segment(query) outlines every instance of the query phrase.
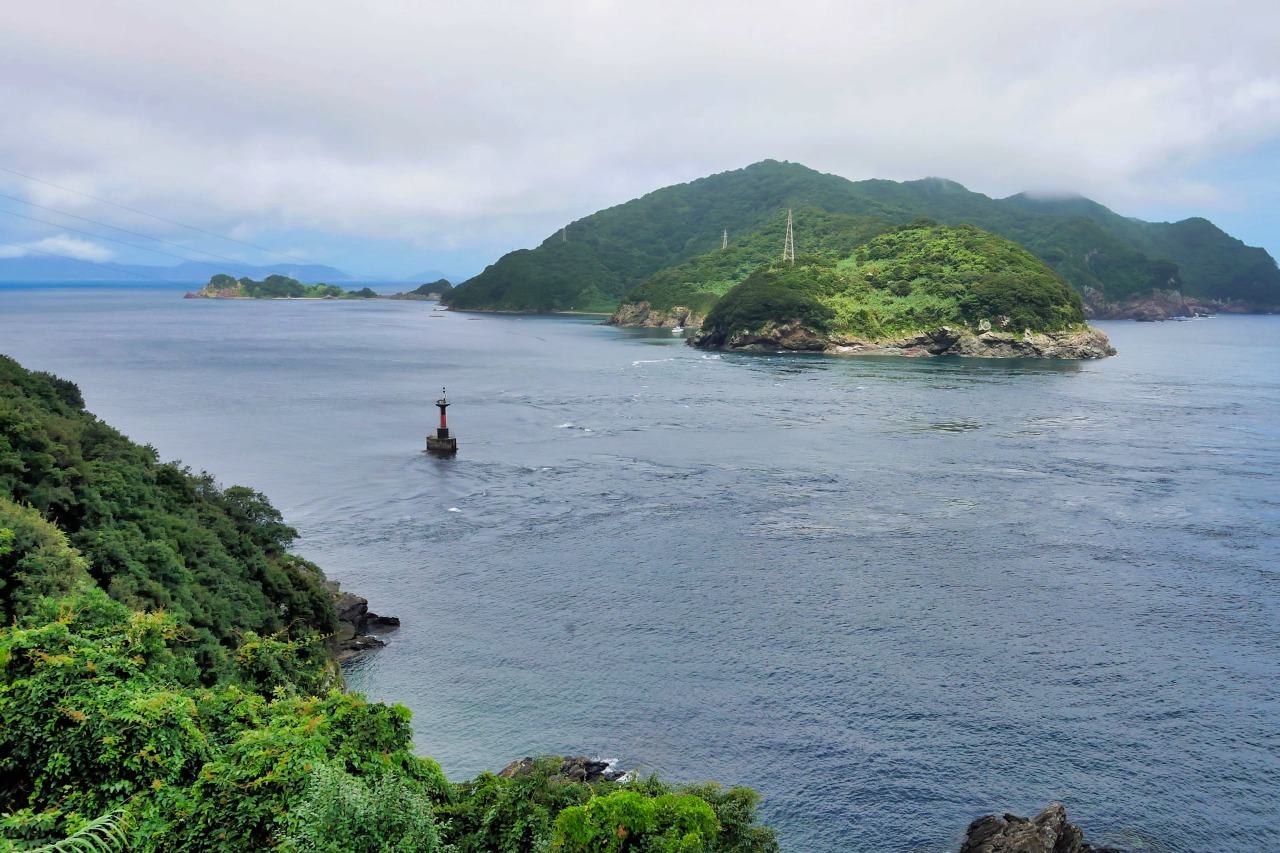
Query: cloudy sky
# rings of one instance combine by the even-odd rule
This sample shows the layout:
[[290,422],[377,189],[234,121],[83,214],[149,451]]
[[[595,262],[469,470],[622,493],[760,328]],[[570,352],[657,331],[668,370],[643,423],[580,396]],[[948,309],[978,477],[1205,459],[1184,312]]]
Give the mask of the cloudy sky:
[[[374,276],[402,276],[425,270],[472,274],[507,250],[534,245],[565,222],[664,186],[774,157],[855,179],[943,176],[996,198],[1023,190],[1080,192],[1128,215],[1167,221],[1201,214],[1280,258],[1280,3],[1170,0],[970,0],[665,2],[365,0],[43,0],[6,4],[0,46],[0,250],[9,256],[36,249],[95,260],[174,264],[172,257],[136,251],[91,235],[107,235],[183,257],[206,259],[198,250],[263,264],[299,257]],[[48,185],[52,184],[172,220],[166,223]],[[172,224],[181,223],[242,241],[224,241]],[[133,230],[127,236],[83,219]]]

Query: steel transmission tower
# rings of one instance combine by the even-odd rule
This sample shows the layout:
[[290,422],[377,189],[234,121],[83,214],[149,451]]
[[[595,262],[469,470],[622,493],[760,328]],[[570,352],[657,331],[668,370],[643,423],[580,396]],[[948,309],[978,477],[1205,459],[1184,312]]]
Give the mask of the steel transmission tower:
[[784,245],[783,260],[788,261],[794,266],[795,258],[795,251],[793,225],[793,217],[792,210],[789,208],[786,229],[786,233]]

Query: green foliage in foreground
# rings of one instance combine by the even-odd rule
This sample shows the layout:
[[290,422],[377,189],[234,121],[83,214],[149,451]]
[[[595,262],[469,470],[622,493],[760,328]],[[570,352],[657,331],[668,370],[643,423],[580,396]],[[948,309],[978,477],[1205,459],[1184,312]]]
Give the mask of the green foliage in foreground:
[[1080,297],[1038,259],[1012,242],[971,226],[949,228],[922,221],[897,228],[872,240],[841,262],[821,257],[799,257],[795,265],[778,262],[757,271],[715,303],[702,328],[721,342],[737,332],[756,332],[769,324],[796,320],[817,333],[873,339],[890,338],[949,324],[977,331],[983,322],[1018,333],[1062,331],[1084,323]]
[[436,762],[413,754],[408,708],[375,704],[335,689],[336,672],[322,632],[334,624],[333,604],[316,569],[285,551],[294,534],[262,495],[244,487],[217,488],[210,477],[156,462],[154,450],[135,445],[88,413],[76,385],[0,359],[0,851],[194,851],[198,853],[418,851],[425,853],[519,853],[582,848],[583,838],[619,838],[618,851],[776,852],[772,832],[755,824],[755,793],[706,785],[676,790],[656,780],[585,785],[555,778],[559,760],[539,762],[537,772],[510,780],[487,774],[465,784],[449,784]]
[[197,293],[202,296],[236,296],[246,298],[375,298],[379,295],[367,286],[357,291],[348,291],[336,285],[322,283],[316,284],[305,284],[295,279],[278,274],[270,275],[260,282],[244,277],[237,279],[225,274],[218,274],[211,277],[209,283]]
[[[86,411],[79,390],[70,382],[24,369],[11,359],[0,355],[0,526],[9,529],[21,547],[0,558],[0,622],[23,616],[38,596],[69,594],[88,582],[135,610],[166,609],[187,627],[191,662],[189,676],[211,683],[231,670],[231,652],[246,632],[305,638],[337,629],[332,597],[318,568],[286,551],[296,534],[262,494],[243,486],[220,487],[210,475],[158,462],[154,448],[139,446]],[[332,664],[323,648],[305,647],[320,668]],[[69,557],[71,546],[85,557]]]
[[289,832],[306,835],[310,812],[292,807],[305,802],[317,768],[326,767],[346,785],[384,790],[389,772],[401,799],[448,800],[453,792],[435,763],[411,754],[407,708],[372,704],[339,691],[307,696],[292,678],[259,681],[263,657],[276,659],[272,669],[294,675],[300,670],[288,644],[250,634],[235,656],[239,671],[211,688],[187,687],[185,629],[169,614],[135,613],[95,589],[75,599],[46,599],[15,626],[0,631],[0,834],[15,850],[80,830],[93,818],[118,808],[127,812],[133,850],[258,850],[280,847]]
[[142,851],[431,851],[517,853],[558,849],[762,853],[777,851],[771,831],[755,824],[753,791],[704,785],[675,789],[655,779],[592,785],[559,780],[552,774],[560,760],[542,760],[536,772],[509,780],[489,774],[459,785],[448,784],[435,761],[413,755],[407,708],[375,704],[336,690],[309,696],[288,679],[258,683],[259,663],[268,656],[285,668],[290,644],[254,637],[235,654],[241,672],[211,687],[193,688],[184,684],[184,629],[168,614],[131,612],[96,589],[72,599],[44,599],[16,626],[0,629],[0,833],[0,850],[24,850],[85,830],[97,817],[119,809],[125,816],[131,849]]

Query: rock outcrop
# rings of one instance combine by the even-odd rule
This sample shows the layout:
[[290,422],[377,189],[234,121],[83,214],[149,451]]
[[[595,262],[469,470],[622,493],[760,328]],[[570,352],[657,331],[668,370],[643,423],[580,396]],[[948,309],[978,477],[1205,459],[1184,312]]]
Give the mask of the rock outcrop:
[[537,772],[540,766],[545,769],[549,767],[555,768],[555,762],[559,762],[558,768],[554,769],[550,776],[551,782],[561,782],[596,783],[602,781],[615,781],[625,776],[625,772],[612,769],[608,762],[594,760],[584,756],[568,756],[563,758],[555,757],[546,757],[538,759],[527,757],[512,762],[497,774],[502,778],[516,778]]
[[668,310],[654,309],[647,300],[635,303],[627,303],[622,305],[605,321],[605,325],[640,327],[695,327],[700,326],[704,318],[695,314],[688,308],[678,306]]
[[977,819],[970,824],[960,853],[1124,853],[1116,848],[1104,847],[1096,848],[1084,842],[1082,829],[1067,821],[1065,810],[1062,804],[1054,803],[1033,818],[1028,819],[1006,814],[1002,817],[990,815]]
[[1117,302],[1109,302],[1102,293],[1089,287],[1081,290],[1086,319],[1154,321],[1205,316],[1221,313],[1241,314],[1266,312],[1273,309],[1269,306],[1227,301],[1226,302],[1185,296],[1177,290],[1153,290],[1138,296]]
[[349,592],[341,592],[336,581],[328,584],[333,594],[339,622],[339,629],[334,639],[337,645],[337,656],[339,663],[344,663],[371,649],[383,647],[386,643],[374,636],[400,627],[400,620],[396,617],[383,617],[369,611],[367,599]]
[[1034,333],[1027,331],[1020,335],[1002,331],[984,331],[976,334],[966,329],[944,326],[907,337],[877,340],[820,335],[805,327],[797,319],[780,324],[771,324],[754,333],[740,333],[721,340],[711,333],[696,335],[687,342],[693,346],[752,352],[821,352],[844,355],[892,355],[922,357],[950,355],[971,357],[1097,359],[1117,354],[1104,332],[1092,327],[1074,331],[1053,333]]

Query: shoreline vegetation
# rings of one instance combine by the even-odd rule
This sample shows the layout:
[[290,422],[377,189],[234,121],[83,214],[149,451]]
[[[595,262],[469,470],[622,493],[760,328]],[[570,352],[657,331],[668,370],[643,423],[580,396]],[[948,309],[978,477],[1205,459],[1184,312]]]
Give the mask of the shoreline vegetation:
[[153,447],[137,445],[87,411],[77,385],[0,356],[0,851],[39,849],[253,851],[520,853],[551,849],[595,853],[625,837],[629,849],[721,853],[777,853],[775,834],[756,820],[757,793],[745,787],[668,783],[655,777],[585,772],[599,762],[542,758],[522,762],[520,770],[451,783],[436,762],[414,751],[409,709],[344,692],[338,647],[354,634],[396,625],[369,613],[364,599],[337,591],[317,566],[289,552],[296,533],[262,494],[243,486],[221,486],[211,474],[160,461]]

